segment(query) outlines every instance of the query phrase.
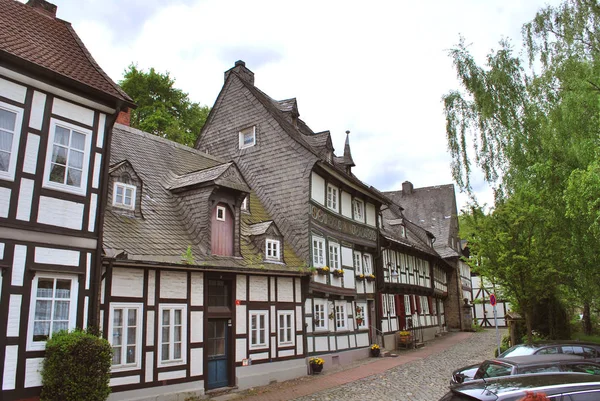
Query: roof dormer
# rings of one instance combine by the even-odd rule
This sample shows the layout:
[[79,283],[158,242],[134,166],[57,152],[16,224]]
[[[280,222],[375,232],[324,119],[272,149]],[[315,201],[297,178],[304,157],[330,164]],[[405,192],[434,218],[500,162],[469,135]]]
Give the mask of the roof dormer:
[[133,168],[129,161],[125,160],[115,164],[109,168],[109,176],[108,203],[112,211],[130,217],[143,217],[141,207],[143,184],[141,179]]

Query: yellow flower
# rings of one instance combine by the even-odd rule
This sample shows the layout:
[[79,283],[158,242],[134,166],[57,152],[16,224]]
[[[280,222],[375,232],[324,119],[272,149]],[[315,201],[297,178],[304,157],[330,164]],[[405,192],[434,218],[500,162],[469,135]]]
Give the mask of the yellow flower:
[[329,271],[329,267],[327,266],[323,266],[321,269],[325,271]]
[[312,364],[318,365],[322,365],[324,364],[324,360],[321,358],[316,357],[312,357],[309,359],[309,363]]
[[371,346],[371,350],[376,350],[380,349],[380,346],[378,344],[374,344]]
[[410,332],[408,331],[400,331],[399,334],[401,336],[409,336],[410,334]]

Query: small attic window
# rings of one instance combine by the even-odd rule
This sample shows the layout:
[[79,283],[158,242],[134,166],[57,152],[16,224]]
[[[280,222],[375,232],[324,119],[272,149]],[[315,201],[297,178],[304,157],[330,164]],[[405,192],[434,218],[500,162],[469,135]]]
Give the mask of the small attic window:
[[267,239],[265,245],[265,251],[266,259],[269,260],[274,260],[279,261],[280,259],[280,242],[279,240]]
[[405,238],[407,237],[406,233],[406,229],[404,225],[401,225],[400,228],[401,235],[404,239]]
[[254,146],[256,143],[256,128],[257,127],[254,126],[240,130],[239,135],[239,145],[240,149],[242,149]]
[[226,211],[225,207],[221,206],[217,206],[216,211],[216,220],[221,221],[225,221],[226,219]]
[[241,206],[241,210],[244,211],[248,212],[249,210],[249,195],[247,195],[242,202]]
[[127,184],[120,182],[115,182],[114,186],[113,195],[113,206],[124,208],[132,210],[135,209],[136,186]]

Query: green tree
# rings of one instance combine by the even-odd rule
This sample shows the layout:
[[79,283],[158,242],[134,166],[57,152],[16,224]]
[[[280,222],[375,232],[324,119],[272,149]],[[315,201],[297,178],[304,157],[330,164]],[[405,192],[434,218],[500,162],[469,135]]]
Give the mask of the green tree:
[[[600,194],[600,181],[595,163],[598,158],[600,96],[600,8],[595,0],[568,0],[558,7],[547,7],[539,11],[533,20],[523,26],[523,55],[516,53],[509,40],[501,40],[499,49],[489,54],[483,67],[477,64],[463,40],[450,52],[463,90],[453,91],[444,96],[448,144],[453,160],[453,175],[460,186],[469,190],[473,163],[483,170],[486,180],[498,186],[496,206],[490,217],[490,224],[498,224],[497,232],[506,234],[485,238],[490,243],[481,242],[481,255],[496,257],[495,267],[487,272],[498,277],[511,269],[497,261],[509,261],[517,266],[525,259],[535,275],[530,276],[531,290],[536,290],[537,282],[545,282],[547,269],[556,276],[547,288],[556,292],[560,282],[568,286],[588,308],[597,292],[595,269],[597,258],[592,250],[600,249],[599,218],[593,206],[580,198],[587,193],[587,202]],[[507,227],[506,215],[532,225],[525,235],[513,235]],[[527,250],[526,254],[517,257],[507,248],[497,255],[498,240],[508,240],[519,250]],[[508,286],[521,279],[514,270],[502,280]],[[527,315],[527,300],[521,300],[517,302]]]
[[164,74],[157,72],[152,67],[147,73],[142,70],[132,63],[124,73],[124,78],[120,83],[121,87],[131,96],[138,107],[131,112],[131,126],[142,130],[189,146],[193,146],[208,115],[210,108],[190,101],[188,94],[179,89],[174,88],[175,80],[171,78],[168,72]]

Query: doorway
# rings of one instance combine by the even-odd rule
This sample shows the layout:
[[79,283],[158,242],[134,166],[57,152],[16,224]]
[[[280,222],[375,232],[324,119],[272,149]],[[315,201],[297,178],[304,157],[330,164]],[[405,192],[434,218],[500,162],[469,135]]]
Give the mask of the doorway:
[[208,319],[207,326],[206,350],[207,366],[207,389],[212,389],[226,386],[229,384],[228,351],[229,328],[228,323],[228,319]]

